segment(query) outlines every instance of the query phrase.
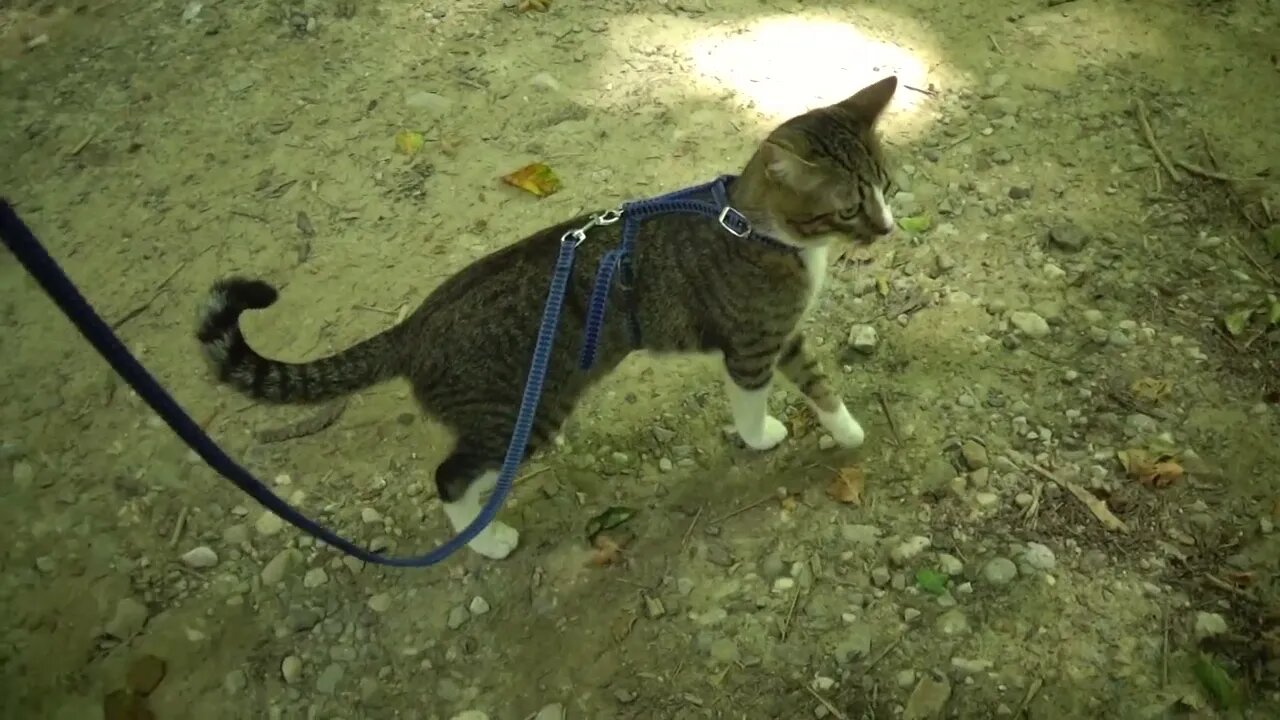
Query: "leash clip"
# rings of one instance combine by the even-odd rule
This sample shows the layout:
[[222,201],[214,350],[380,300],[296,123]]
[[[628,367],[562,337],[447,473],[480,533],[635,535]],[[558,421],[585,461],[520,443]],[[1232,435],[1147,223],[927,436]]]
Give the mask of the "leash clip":
[[572,243],[575,248],[581,245],[586,239],[586,232],[594,227],[612,225],[621,220],[623,212],[620,207],[591,215],[588,222],[579,228],[566,232],[561,239],[562,245]]

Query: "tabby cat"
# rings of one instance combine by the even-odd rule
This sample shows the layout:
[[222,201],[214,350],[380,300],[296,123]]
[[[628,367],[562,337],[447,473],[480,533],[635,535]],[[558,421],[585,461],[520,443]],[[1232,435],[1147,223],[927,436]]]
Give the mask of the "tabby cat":
[[[772,131],[728,189],[728,203],[751,221],[753,235],[739,238],[710,218],[686,214],[659,215],[643,223],[634,250],[635,279],[628,307],[614,283],[594,367],[584,372],[577,365],[596,268],[603,254],[619,243],[621,223],[592,229],[578,251],[528,452],[551,440],[584,391],[610,372],[636,348],[658,353],[703,352],[719,354],[727,372],[726,387],[735,430],[748,447],[763,451],[777,446],[788,434],[784,424],[768,413],[767,400],[777,371],[800,390],[824,427],[842,447],[859,447],[865,435],[807,345],[800,326],[823,286],[831,241],[838,237],[867,242],[891,232],[895,221],[885,198],[889,182],[875,124],[892,98],[898,81],[891,76],[869,85],[844,101],[794,117]],[[300,364],[264,358],[247,344],[237,321],[244,310],[268,308],[278,297],[274,288],[262,281],[231,277],[215,283],[200,318],[197,336],[220,381],[264,402],[295,405],[328,401],[394,378],[407,378],[422,410],[447,426],[457,439],[451,454],[437,467],[434,480],[454,530],[465,528],[479,513],[482,496],[494,487],[521,402],[522,393],[562,235],[585,224],[582,216],[543,230],[476,261],[441,284],[402,322],[331,356]],[[496,520],[469,544],[474,551],[492,559],[506,558],[518,545],[518,531]],[[643,349],[630,345],[629,320],[643,328]]]

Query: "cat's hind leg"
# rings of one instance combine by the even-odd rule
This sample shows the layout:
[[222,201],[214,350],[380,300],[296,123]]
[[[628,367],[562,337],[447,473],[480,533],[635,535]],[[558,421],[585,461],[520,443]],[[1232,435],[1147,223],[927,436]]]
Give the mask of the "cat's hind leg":
[[778,360],[778,367],[785,377],[801,391],[810,407],[818,417],[821,424],[839,445],[846,448],[856,448],[864,443],[865,433],[859,422],[850,414],[843,400],[834,389],[828,376],[818,360],[808,351],[803,334],[797,333],[786,343]]
[[[496,485],[501,459],[492,459],[483,454],[469,453],[460,442],[459,447],[437,467],[435,477],[438,493],[450,523],[456,533],[461,532],[480,514],[486,496]],[[467,544],[470,548],[481,555],[493,559],[505,559],[519,544],[519,532],[495,518],[484,530]]]

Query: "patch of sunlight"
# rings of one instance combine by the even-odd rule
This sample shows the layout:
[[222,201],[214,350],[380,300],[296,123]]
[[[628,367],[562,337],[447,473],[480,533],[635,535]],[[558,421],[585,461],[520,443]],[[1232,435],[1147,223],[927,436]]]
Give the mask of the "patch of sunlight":
[[[900,127],[929,96],[903,86],[926,89],[930,81],[930,63],[922,53],[871,37],[849,22],[796,15],[756,19],[744,29],[722,26],[708,29],[687,46],[687,51],[702,79],[746,97],[763,114],[775,123],[818,106],[840,101],[867,84],[894,73],[901,83],[889,111],[897,133],[911,128]],[[925,118],[914,118],[910,124],[925,125]],[[867,24],[884,28],[881,22]],[[897,24],[909,21],[895,18]]]

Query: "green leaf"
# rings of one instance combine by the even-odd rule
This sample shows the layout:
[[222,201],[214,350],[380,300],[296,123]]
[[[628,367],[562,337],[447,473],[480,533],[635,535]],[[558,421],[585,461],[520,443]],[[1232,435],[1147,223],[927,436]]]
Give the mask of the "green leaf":
[[1222,709],[1228,709],[1234,707],[1238,700],[1234,683],[1230,676],[1207,655],[1201,654],[1196,660],[1193,666],[1193,672],[1210,696],[1211,700]]
[[635,514],[635,510],[621,506],[612,506],[588,521],[586,527],[588,540],[594,540],[600,533],[617,527],[629,521]]
[[1271,256],[1280,256],[1280,224],[1276,224],[1271,226],[1263,231],[1263,237],[1267,250]]
[[1271,325],[1280,325],[1280,299],[1275,298],[1271,298],[1268,314],[1268,323]]
[[1227,331],[1233,336],[1238,336],[1244,332],[1254,312],[1252,308],[1247,308],[1230,313],[1224,317],[1224,325]]
[[924,591],[934,595],[942,595],[946,590],[946,586],[949,579],[947,575],[941,572],[934,570],[925,568],[917,571],[915,576],[917,584]]
[[920,234],[926,232],[931,226],[931,220],[929,216],[925,215],[919,215],[900,218],[897,223],[902,230],[914,234]]

